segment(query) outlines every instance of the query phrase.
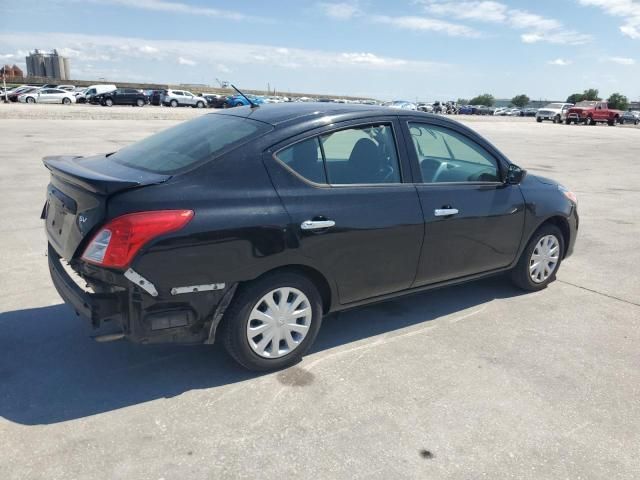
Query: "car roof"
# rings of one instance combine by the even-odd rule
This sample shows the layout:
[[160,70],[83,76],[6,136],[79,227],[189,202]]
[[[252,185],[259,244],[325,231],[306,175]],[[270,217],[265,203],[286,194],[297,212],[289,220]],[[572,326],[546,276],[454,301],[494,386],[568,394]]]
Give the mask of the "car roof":
[[277,126],[294,122],[298,123],[323,117],[331,117],[334,122],[355,118],[373,116],[423,116],[433,118],[439,118],[427,113],[405,110],[374,105],[330,103],[322,102],[294,102],[286,103],[262,104],[255,108],[246,106],[220,111],[212,114],[230,115],[248,118]]

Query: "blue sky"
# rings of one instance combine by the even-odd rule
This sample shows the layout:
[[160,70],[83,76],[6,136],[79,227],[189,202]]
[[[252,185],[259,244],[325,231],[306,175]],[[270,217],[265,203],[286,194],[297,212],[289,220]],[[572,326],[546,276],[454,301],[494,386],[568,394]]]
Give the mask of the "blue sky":
[[24,65],[24,55],[33,48],[57,49],[70,58],[73,78],[145,81],[164,83],[215,83],[216,77],[246,88],[267,88],[267,84],[281,92],[291,91],[370,96],[382,99],[436,100],[453,99],[489,92],[502,99],[524,92],[533,98],[564,99],[571,93],[594,87],[605,95],[618,91],[637,101],[640,97],[640,0],[392,0],[314,1],[122,0],[24,0],[20,2],[3,2],[4,18],[11,18],[0,31],[0,62]]

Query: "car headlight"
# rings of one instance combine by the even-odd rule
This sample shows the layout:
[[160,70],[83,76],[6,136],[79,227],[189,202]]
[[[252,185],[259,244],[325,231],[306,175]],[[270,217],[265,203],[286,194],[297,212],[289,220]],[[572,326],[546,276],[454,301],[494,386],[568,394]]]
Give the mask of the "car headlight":
[[577,198],[576,194],[567,188],[562,185],[558,185],[558,189],[562,192],[565,197],[573,203],[577,205]]

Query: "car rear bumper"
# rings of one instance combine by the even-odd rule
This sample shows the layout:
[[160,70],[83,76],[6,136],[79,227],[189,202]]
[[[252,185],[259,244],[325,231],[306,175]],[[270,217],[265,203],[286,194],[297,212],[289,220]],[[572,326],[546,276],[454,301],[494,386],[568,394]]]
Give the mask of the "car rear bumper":
[[63,267],[60,261],[60,257],[50,244],[48,250],[48,260],[49,268],[52,280],[55,287],[62,299],[74,309],[77,314],[91,321],[92,325],[97,328],[104,321],[112,319],[118,319],[122,316],[124,309],[124,300],[123,295],[115,293],[104,294],[90,293],[80,288]]
[[235,290],[235,285],[215,291],[182,294],[174,296],[161,293],[156,296],[150,295],[127,278],[123,274],[87,265],[81,269],[85,278],[86,270],[90,269],[91,277],[87,277],[92,285],[104,285],[105,294],[90,292],[80,287],[63,266],[59,255],[49,243],[48,252],[48,261],[51,277],[55,287],[61,297],[77,314],[90,322],[93,328],[100,328],[106,323],[122,332],[127,339],[136,343],[175,343],[188,344],[213,343],[215,330]]

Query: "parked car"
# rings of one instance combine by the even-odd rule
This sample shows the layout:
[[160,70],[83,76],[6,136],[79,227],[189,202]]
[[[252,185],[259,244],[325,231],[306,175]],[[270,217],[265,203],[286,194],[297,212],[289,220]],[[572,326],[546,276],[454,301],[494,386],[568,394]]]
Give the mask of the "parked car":
[[433,104],[429,103],[418,103],[416,107],[418,111],[420,111],[428,113],[432,113],[434,109],[434,108]]
[[[241,95],[235,95],[227,97],[226,106],[232,108],[242,106],[247,106],[250,104],[245,97]],[[249,98],[254,104],[259,105],[264,104],[264,99],[258,96],[250,94],[246,94],[247,98]],[[308,100],[301,100],[308,97],[301,97],[297,100],[301,102],[305,102]]]
[[18,101],[22,103],[59,103],[67,105],[77,102],[75,96],[70,92],[65,90],[50,88],[41,88],[34,91],[23,93],[18,97]]
[[505,116],[518,116],[516,117],[522,116],[522,110],[518,108],[510,108],[505,112]]
[[459,108],[459,114],[463,114],[468,115],[473,114],[474,108],[473,110],[473,106],[469,105],[464,105]]
[[621,115],[619,124],[623,124],[627,123],[637,125],[640,123],[640,111],[626,111]]
[[153,90],[150,96],[150,101],[151,105],[158,106],[162,105],[162,99],[164,95],[166,95],[167,91],[165,90]]
[[56,88],[72,92],[75,91],[76,87],[73,85],[60,85]]
[[522,116],[527,117],[534,117],[537,115],[538,109],[536,108],[524,108],[526,109],[522,110]]
[[496,116],[505,116],[508,109],[507,107],[499,107],[495,109],[493,115]]
[[566,124],[582,122],[586,125],[595,125],[601,122],[605,122],[610,126],[614,126],[619,120],[623,112],[617,110],[609,109],[607,101],[583,101],[570,108],[567,112],[567,116],[565,122]]
[[211,93],[203,93],[202,96],[207,102],[207,106],[210,108],[225,108],[227,101],[227,96],[226,95]]
[[18,102],[20,95],[28,93],[34,93],[40,90],[40,87],[28,86],[20,86],[22,87],[17,87],[11,90],[7,91],[7,99],[11,102]]
[[148,98],[141,90],[129,88],[120,88],[112,91],[99,94],[92,96],[90,102],[93,104],[99,104],[103,106],[124,105],[129,105],[141,107],[148,103]]
[[168,106],[174,107],[185,106],[189,106],[199,108],[206,108],[206,99],[197,96],[186,90],[174,90],[168,89],[162,98],[162,104]]
[[[412,110],[414,111],[417,110],[417,107],[414,103],[402,100],[397,100],[395,101],[387,102],[383,104],[384,107],[393,108],[393,109]],[[433,109],[435,113],[435,103]]]
[[556,124],[565,122],[569,109],[575,105],[568,103],[564,103],[558,102],[556,103],[549,103],[544,107],[538,110],[536,117],[536,121],[540,123],[546,120],[549,120]]
[[[48,262],[53,282],[63,299],[96,328],[107,322],[120,328],[115,334],[135,342],[222,343],[238,362],[251,370],[271,370],[292,365],[311,347],[325,314],[398,296],[506,272],[520,289],[539,291],[553,281],[562,261],[572,253],[578,228],[576,196],[552,180],[527,174],[477,133],[457,122],[416,111],[345,104],[297,103],[222,110],[186,122],[108,155],[47,157],[43,160],[51,175],[43,216],[48,240]],[[62,264],[61,259],[87,284],[89,289],[80,288]]]
[[116,85],[110,84],[99,84],[97,85],[92,85],[86,88],[82,96],[76,94],[77,103],[90,103],[92,97],[99,94],[109,92],[117,89]]

